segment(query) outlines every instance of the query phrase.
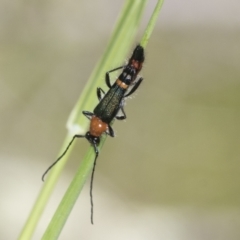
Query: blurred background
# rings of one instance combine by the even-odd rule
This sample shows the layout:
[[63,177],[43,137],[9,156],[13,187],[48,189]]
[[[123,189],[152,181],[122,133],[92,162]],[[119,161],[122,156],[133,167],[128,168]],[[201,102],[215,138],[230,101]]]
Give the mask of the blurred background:
[[[117,137],[113,139],[108,138],[97,163],[94,185],[94,227],[90,223],[89,183],[86,184],[63,230],[59,239],[126,239],[211,240],[240,239],[240,125],[240,80],[240,4],[239,0],[217,1],[165,0],[158,22],[146,50],[146,61],[142,74],[145,80],[133,98],[127,101],[125,109],[128,117],[125,122],[116,121],[114,127]],[[42,186],[41,177],[46,168],[55,160],[66,133],[66,121],[92,70],[104,51],[123,3],[119,0],[85,1],[10,1],[2,0],[0,4],[0,124],[0,166],[1,216],[0,231],[1,239],[16,239],[22,228]],[[89,144],[84,140],[79,140],[46,209],[34,235],[33,239],[40,239],[60,200],[71,180]],[[156,1],[152,1],[147,5],[136,42],[140,39]]]

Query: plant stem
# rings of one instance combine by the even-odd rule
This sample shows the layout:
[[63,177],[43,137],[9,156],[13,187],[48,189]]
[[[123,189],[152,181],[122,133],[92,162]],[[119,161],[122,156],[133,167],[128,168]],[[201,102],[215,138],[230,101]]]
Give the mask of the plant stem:
[[154,28],[155,27],[158,16],[161,9],[164,1],[162,0],[158,0],[158,2],[149,21],[147,27],[146,26],[145,32],[140,43],[140,45],[144,48],[145,48],[148,42]]
[[[61,149],[60,154],[63,152],[75,133],[85,132],[88,125],[88,123],[82,114],[82,110],[87,109],[92,109],[96,104],[96,99],[95,92],[91,90],[97,88],[102,80],[100,76],[104,76],[105,72],[113,66],[115,66],[121,62],[129,48],[133,39],[135,32],[147,0],[137,1],[126,0],[125,4],[117,23],[110,42],[105,53],[90,77],[80,97],[70,115],[67,123],[68,133]],[[51,221],[42,239],[47,240],[52,240],[57,239],[74,205],[89,174],[92,169],[95,153],[92,147],[90,147],[85,156],[78,170]],[[31,238],[45,206],[60,175],[70,155],[73,145],[61,160],[51,171],[40,193],[38,198],[26,223],[18,240],[27,240]],[[155,25],[163,0],[159,0],[152,15],[140,44],[145,48]],[[106,136],[102,136],[99,151],[99,153],[106,139]]]
[[[138,24],[146,2],[146,0],[142,1],[134,1],[126,0],[125,4],[117,23],[111,39],[109,43],[106,51],[102,59],[93,72],[82,94],[71,113],[67,123],[68,133],[65,139],[59,155],[63,152],[74,134],[85,132],[88,125],[87,121],[82,114],[82,110],[93,109],[96,104],[96,98],[94,89],[101,84],[98,84],[102,81],[100,76],[103,76],[108,69],[122,61],[131,44],[137,28],[136,27]],[[61,160],[51,171],[40,193],[20,235],[18,240],[26,240],[31,239],[38,222],[59,177],[68,159],[73,148],[73,145],[71,147],[65,156]],[[89,173],[89,167],[92,167],[93,163],[94,153],[91,147],[83,161],[83,165],[84,169],[82,170],[80,175],[87,177]],[[69,206],[64,208],[65,213],[55,214],[52,221],[54,221],[55,216],[59,220],[58,216],[63,215],[67,218],[73,206]],[[78,192],[75,197],[79,195],[82,185],[85,181],[85,179],[81,177],[77,177],[78,181],[81,178],[81,182],[79,183],[74,191]],[[67,219],[62,219],[62,224],[57,224],[62,227],[58,228],[54,227],[53,231],[55,231],[54,236],[58,236],[66,220]],[[99,152],[102,147],[104,136],[101,141]],[[43,237],[45,239],[49,239],[53,240],[54,238]],[[74,203],[76,199],[70,201]],[[76,186],[75,184],[71,184],[71,186]],[[68,192],[72,192],[71,188]],[[85,163],[89,160],[88,164]]]

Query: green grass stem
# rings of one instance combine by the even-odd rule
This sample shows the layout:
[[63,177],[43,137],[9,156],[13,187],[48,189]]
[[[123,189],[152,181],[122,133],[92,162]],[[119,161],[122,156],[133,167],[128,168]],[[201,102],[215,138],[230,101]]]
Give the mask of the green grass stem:
[[[91,75],[79,99],[75,105],[69,117],[67,124],[68,133],[64,141],[61,149],[59,155],[63,152],[74,134],[78,133],[82,134],[86,132],[89,124],[89,121],[83,116],[82,111],[87,110],[91,111],[97,103],[96,93],[95,89],[103,84],[102,80],[105,74],[105,72],[114,67],[122,64],[122,61],[126,55],[132,43],[144,9],[145,5],[147,1],[136,1],[126,0],[109,43],[106,51],[94,70]],[[52,240],[57,239],[79,195],[88,176],[92,169],[95,155],[93,148],[91,146],[87,152],[62,200],[53,217],[46,231],[43,236],[42,240]],[[51,171],[45,182],[19,238],[19,240],[26,240],[31,239],[38,222],[51,194],[68,159],[73,148],[73,145],[61,160]],[[145,47],[153,29],[160,9],[163,1],[159,0],[151,18],[140,45]],[[107,137],[104,135],[99,146],[99,153]]]

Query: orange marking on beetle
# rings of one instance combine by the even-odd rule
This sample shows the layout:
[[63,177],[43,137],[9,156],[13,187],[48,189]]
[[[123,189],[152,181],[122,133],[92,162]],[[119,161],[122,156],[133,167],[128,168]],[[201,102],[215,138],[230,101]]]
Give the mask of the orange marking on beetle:
[[117,85],[124,89],[126,89],[130,86],[126,84],[125,83],[118,79],[117,78],[116,83]]
[[91,119],[90,126],[90,133],[92,136],[99,137],[106,131],[107,131],[108,127],[108,124],[104,122],[99,118],[95,116],[94,115]]
[[142,69],[142,62],[140,62],[136,60],[132,59],[130,63],[131,65],[132,66],[136,69],[137,73]]

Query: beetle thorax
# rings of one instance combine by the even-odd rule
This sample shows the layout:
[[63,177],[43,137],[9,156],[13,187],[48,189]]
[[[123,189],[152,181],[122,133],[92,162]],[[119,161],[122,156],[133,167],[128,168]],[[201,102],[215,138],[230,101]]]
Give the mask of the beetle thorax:
[[99,118],[95,116],[94,115],[91,119],[90,126],[90,134],[93,136],[99,137],[100,136],[106,131],[107,131],[108,127],[108,124],[104,122]]

